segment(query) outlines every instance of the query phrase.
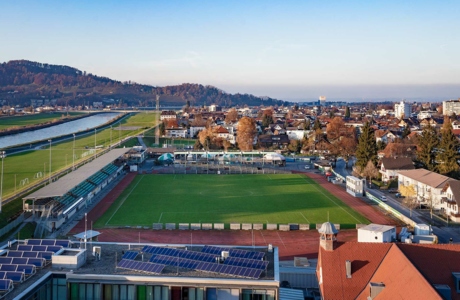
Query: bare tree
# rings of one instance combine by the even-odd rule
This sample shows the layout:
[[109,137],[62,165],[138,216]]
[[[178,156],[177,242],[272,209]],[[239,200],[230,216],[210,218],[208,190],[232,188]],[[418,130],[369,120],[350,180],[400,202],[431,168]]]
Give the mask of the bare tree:
[[412,209],[416,208],[418,204],[416,197],[416,191],[414,185],[404,186],[405,185],[400,185],[399,190],[400,194],[405,197],[402,202],[403,205],[410,209],[410,215],[412,218]]
[[362,171],[362,176],[366,177],[365,178],[369,177],[369,182],[371,183],[372,178],[376,178],[379,176],[379,172],[372,161],[369,161],[366,166]]
[[238,113],[236,109],[234,108],[233,108],[229,110],[226,117],[225,122],[229,123],[237,121],[238,117]]

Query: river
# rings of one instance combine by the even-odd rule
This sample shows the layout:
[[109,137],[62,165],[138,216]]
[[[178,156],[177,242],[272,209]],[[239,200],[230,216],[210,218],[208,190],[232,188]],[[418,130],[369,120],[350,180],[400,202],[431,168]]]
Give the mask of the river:
[[0,137],[0,149],[2,149],[18,145],[30,143],[37,141],[49,139],[64,135],[70,134],[100,126],[117,117],[121,113],[101,113],[103,114],[98,114],[76,120],[45,128],[36,130],[33,130],[16,134]]

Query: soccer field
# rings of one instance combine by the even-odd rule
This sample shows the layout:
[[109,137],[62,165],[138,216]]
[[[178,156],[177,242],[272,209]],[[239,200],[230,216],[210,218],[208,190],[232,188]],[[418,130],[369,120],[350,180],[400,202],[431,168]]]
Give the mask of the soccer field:
[[369,223],[367,219],[363,217],[309,178],[298,174],[277,175],[153,175],[137,175],[132,183],[106,212],[94,225],[97,228],[120,226],[150,226],[154,223],[225,223],[227,227],[231,223],[270,223],[285,224],[289,223],[310,224],[323,223],[329,219],[332,223],[347,224],[354,224]]

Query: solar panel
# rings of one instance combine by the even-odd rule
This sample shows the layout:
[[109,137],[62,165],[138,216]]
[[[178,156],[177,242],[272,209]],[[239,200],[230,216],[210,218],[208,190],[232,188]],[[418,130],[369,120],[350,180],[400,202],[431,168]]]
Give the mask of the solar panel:
[[70,246],[70,241],[68,240],[55,240],[55,246],[61,246],[65,248],[69,248]]
[[229,257],[225,260],[224,264],[250,268],[265,270],[268,265],[269,262],[267,261],[258,260],[241,258],[235,257]]
[[25,250],[28,251],[47,251],[47,247],[49,246],[36,245],[31,247],[33,248],[30,250]]
[[13,258],[11,257],[0,257],[0,264],[11,264],[13,260]]
[[119,268],[137,271],[151,273],[156,274],[160,274],[166,265],[154,263],[148,262],[143,262],[126,259],[123,259],[118,263],[117,268]]
[[173,257],[177,257],[207,262],[214,262],[217,255],[204,253],[193,251],[178,249],[159,247],[149,246],[145,246],[143,249],[144,252],[154,254],[164,255]]
[[41,240],[39,239],[31,239],[27,240],[27,245],[41,245]]
[[7,256],[8,257],[22,257],[24,252],[22,251],[8,251]]
[[61,250],[62,248],[63,250],[63,246],[59,245],[55,245],[53,246],[47,246],[47,249],[44,251],[50,251],[55,253]]
[[249,251],[238,249],[225,247],[207,246],[206,246],[202,248],[201,252],[218,255],[221,255],[222,250],[223,251],[228,251],[230,257],[236,257],[252,259],[261,259],[265,256],[265,252]]
[[9,264],[4,264],[0,265],[0,271],[17,271],[17,265],[13,264],[15,265]]
[[17,265],[17,271],[24,272],[26,276],[27,275],[31,275],[35,274],[36,270],[36,266],[32,265]]
[[53,240],[43,239],[42,241],[41,239],[41,244],[39,245],[48,246],[54,246],[56,241],[57,240]]
[[134,260],[137,256],[139,253],[136,251],[127,251],[122,257],[122,259],[127,259]]
[[2,271],[0,271],[0,279],[5,279],[6,277],[6,272]]
[[41,268],[45,265],[45,261],[46,262],[44,258],[13,258],[12,263],[13,264],[20,264],[33,265],[39,268]]
[[220,264],[216,263],[197,261],[192,260],[178,257],[174,257],[162,255],[156,255],[151,258],[149,262],[159,263],[171,266],[185,268],[193,269],[199,271],[217,273],[229,275],[254,279],[258,279],[261,275],[263,270],[254,269],[243,267]]
[[13,281],[13,282],[17,282],[19,283],[24,281],[25,277],[24,273],[22,272],[5,272],[5,279],[9,279]]
[[18,245],[17,250],[24,251],[32,251],[33,245]]
[[13,287],[13,282],[11,280],[7,279],[0,279],[0,291],[8,291],[12,289]]

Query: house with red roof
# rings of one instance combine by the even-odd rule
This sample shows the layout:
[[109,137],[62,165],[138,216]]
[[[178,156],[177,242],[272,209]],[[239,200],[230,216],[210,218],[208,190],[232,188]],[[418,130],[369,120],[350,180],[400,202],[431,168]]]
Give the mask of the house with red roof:
[[400,299],[431,299],[460,299],[460,244],[414,244],[392,243],[379,243],[337,242],[337,231],[330,222],[323,224],[319,230],[320,236],[320,244],[318,262],[316,271],[321,294],[323,299],[355,299],[370,300],[389,299],[393,300]]

